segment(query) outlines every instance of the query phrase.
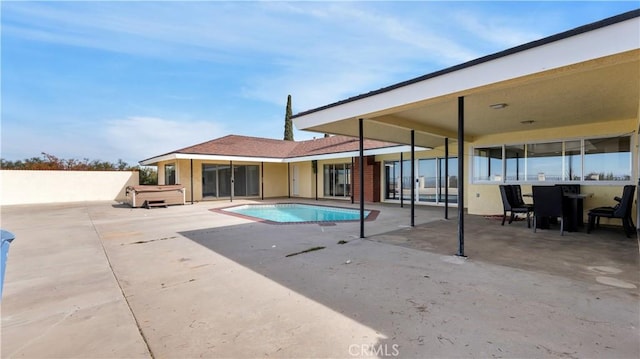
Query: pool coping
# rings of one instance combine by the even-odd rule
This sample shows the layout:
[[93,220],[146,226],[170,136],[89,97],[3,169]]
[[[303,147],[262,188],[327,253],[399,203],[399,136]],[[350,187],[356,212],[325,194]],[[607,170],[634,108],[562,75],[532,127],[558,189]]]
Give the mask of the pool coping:
[[[323,226],[332,226],[338,223],[348,223],[359,222],[361,219],[352,220],[330,221],[314,221],[292,222],[277,222],[234,212],[225,211],[225,209],[248,205],[249,204],[244,203],[224,207],[208,209],[209,211],[226,215],[228,215],[252,221],[274,225],[285,225],[308,224],[317,224]],[[360,210],[355,208],[337,206],[333,205],[313,204],[298,202],[279,202],[275,203],[266,203],[262,204],[258,203],[251,203],[255,205],[292,204],[307,205],[332,208],[355,210]],[[367,223],[376,220],[380,212],[379,210],[365,209],[365,210],[370,212],[368,216],[364,219]]]

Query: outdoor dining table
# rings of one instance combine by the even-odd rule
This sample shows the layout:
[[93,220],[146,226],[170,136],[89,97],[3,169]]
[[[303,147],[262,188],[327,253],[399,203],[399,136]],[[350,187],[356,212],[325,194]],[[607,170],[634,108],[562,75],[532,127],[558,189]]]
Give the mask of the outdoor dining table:
[[[565,230],[569,232],[574,232],[578,231],[578,227],[584,227],[584,199],[592,197],[594,193],[563,193],[563,199],[565,202],[564,210],[566,221],[564,225]],[[548,220],[539,218],[536,220],[537,228],[543,229],[548,228],[549,224]],[[532,193],[523,194],[524,197],[532,197]],[[534,213],[535,215],[535,208]]]
[[583,227],[584,225],[583,215],[584,211],[584,199],[593,196],[593,193],[563,193],[563,199],[566,200],[565,204],[567,204],[564,210],[566,215],[567,221],[565,225],[566,230],[570,232],[574,232],[578,230],[578,226]]

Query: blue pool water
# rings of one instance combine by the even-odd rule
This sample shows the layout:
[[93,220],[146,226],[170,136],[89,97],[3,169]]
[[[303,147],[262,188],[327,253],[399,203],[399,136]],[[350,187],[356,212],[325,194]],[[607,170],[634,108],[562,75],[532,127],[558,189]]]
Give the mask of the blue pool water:
[[[223,209],[225,211],[232,212],[265,220],[282,223],[301,222],[325,222],[348,221],[360,220],[360,210],[300,204],[272,204],[266,205],[258,204],[256,205],[245,205]],[[365,218],[369,215],[370,211],[364,211]]]

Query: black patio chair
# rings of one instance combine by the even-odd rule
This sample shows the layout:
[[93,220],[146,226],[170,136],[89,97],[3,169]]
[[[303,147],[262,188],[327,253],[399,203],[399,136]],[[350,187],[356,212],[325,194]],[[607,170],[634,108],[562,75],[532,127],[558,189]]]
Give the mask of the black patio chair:
[[588,217],[588,222],[587,233],[590,233],[595,227],[599,227],[601,217],[610,218],[620,218],[626,235],[629,239],[635,230],[635,226],[631,217],[631,213],[635,189],[635,185],[625,185],[623,189],[622,197],[615,197],[614,199],[620,203],[612,207],[600,207],[589,210]]
[[565,213],[563,209],[564,205],[562,189],[558,186],[532,186],[533,201],[534,207],[534,232],[536,232],[538,221],[545,219],[543,218],[551,219],[555,218],[560,219],[560,234],[563,235],[564,231]]
[[533,208],[531,206],[523,204],[521,205],[515,198],[514,194],[514,190],[511,185],[501,185],[499,186],[503,204],[503,214],[502,225],[504,225],[507,216],[507,212],[511,212],[510,213],[509,225],[513,222],[516,213],[525,213],[526,215],[528,228],[530,228],[530,213],[533,212]]
[[520,185],[511,185],[514,201],[517,207],[530,207],[532,211],[533,209],[533,204],[529,204],[524,202],[522,191]]

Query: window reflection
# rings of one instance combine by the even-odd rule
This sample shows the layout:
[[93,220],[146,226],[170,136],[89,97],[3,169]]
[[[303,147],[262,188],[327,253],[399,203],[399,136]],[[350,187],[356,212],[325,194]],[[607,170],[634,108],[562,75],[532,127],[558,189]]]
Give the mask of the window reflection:
[[516,181],[523,180],[525,177],[524,173],[525,169],[525,145],[506,145],[505,148],[505,161],[506,181]]
[[473,175],[474,180],[485,181],[502,181],[502,146],[496,147],[477,148],[474,150]]
[[[630,136],[617,137],[537,143],[508,145],[504,145],[504,156],[502,146],[483,147],[474,149],[473,164],[473,181],[489,181],[510,182],[527,181],[531,182],[546,181],[558,182],[567,181],[631,181],[632,161]],[[502,167],[504,159],[504,170]]]
[[166,164],[164,167],[165,181],[165,185],[175,185],[176,183],[176,175],[175,164]]
[[606,138],[585,140],[585,147],[584,166],[585,180],[590,181],[621,181],[630,180],[631,166],[630,137],[619,137],[617,138]]
[[553,143],[549,143],[527,144],[527,181],[562,181],[562,142],[555,142]]
[[582,181],[582,150],[581,141],[566,141],[565,144],[565,154],[564,158],[565,164],[565,172],[564,181]]

